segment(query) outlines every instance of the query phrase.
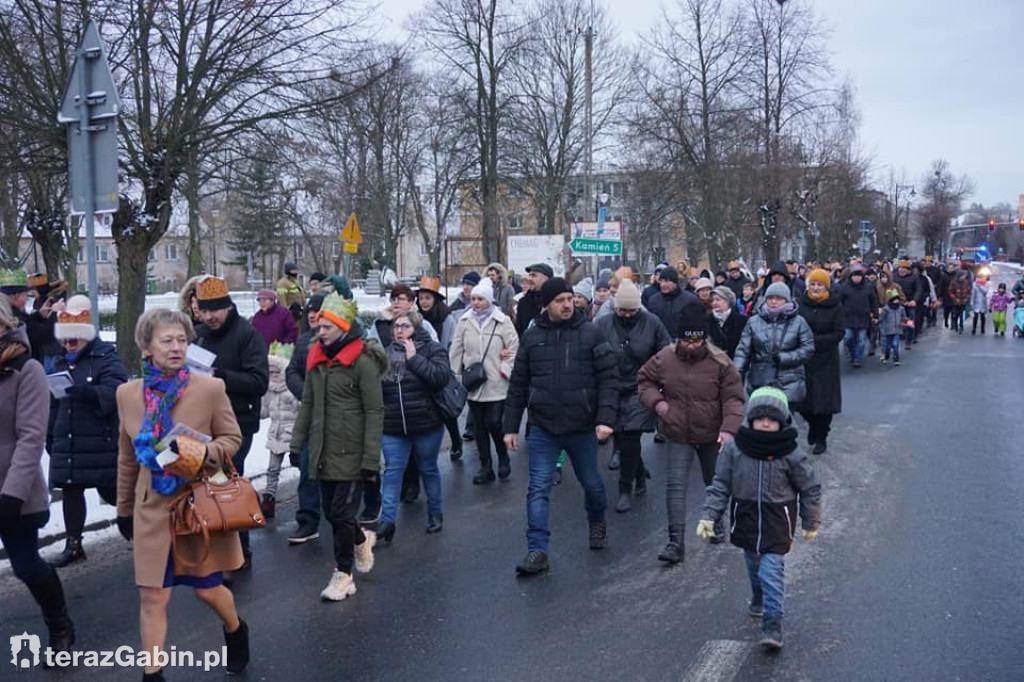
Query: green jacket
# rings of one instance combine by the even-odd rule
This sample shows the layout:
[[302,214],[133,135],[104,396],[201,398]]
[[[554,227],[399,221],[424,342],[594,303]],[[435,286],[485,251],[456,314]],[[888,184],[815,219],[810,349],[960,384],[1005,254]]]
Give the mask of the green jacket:
[[296,420],[290,445],[290,451],[297,452],[309,444],[309,477],[318,480],[345,481],[359,480],[361,470],[379,471],[384,411],[382,398],[381,375],[388,367],[387,355],[377,342],[356,339],[342,348],[334,357],[328,360],[320,343],[315,340],[310,347],[301,405]]

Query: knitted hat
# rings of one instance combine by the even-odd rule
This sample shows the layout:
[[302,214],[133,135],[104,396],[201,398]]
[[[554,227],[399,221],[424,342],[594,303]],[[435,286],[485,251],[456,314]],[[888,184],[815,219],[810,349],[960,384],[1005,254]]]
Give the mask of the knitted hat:
[[346,299],[336,292],[325,296],[316,320],[326,319],[346,332],[350,330],[358,315],[358,307],[355,301]]
[[321,290],[311,296],[306,305],[306,313],[313,312],[320,312],[323,302],[323,301],[327,294]]
[[541,303],[543,307],[548,306],[555,298],[564,293],[574,293],[572,288],[564,278],[551,278],[542,285],[540,290],[541,296]]
[[554,275],[553,269],[547,263],[537,263],[527,267],[525,271],[528,273],[537,272],[546,275],[550,280]]
[[723,299],[731,309],[736,303],[736,297],[734,292],[729,287],[722,285],[724,286],[719,286],[713,289],[712,296],[717,296]]
[[663,261],[656,265],[654,269],[654,274],[659,274],[663,270],[669,266],[668,262]]
[[895,289],[889,289],[886,293],[886,297],[888,301],[895,299],[899,299],[900,297],[899,291]]
[[595,292],[610,289],[610,283],[609,278],[610,276],[606,274],[599,277],[596,283],[594,288]]
[[10,295],[27,292],[29,289],[27,273],[22,269],[5,269],[0,271],[0,292],[6,295]]
[[777,388],[768,386],[762,386],[751,393],[746,406],[746,416],[748,423],[752,425],[753,421],[760,418],[770,418],[785,426],[791,423],[791,415],[789,410],[787,397],[783,391]]
[[290,275],[294,275],[298,274],[298,265],[292,262],[288,262],[284,264],[283,270],[285,274]]
[[443,293],[441,293],[441,279],[438,277],[432,277],[427,275],[423,275],[420,280],[417,292],[426,291],[431,293],[443,300],[445,297]]
[[698,291],[705,288],[710,289],[714,288],[714,284],[711,279],[703,277],[698,279],[694,286],[694,291]]
[[827,271],[820,269],[816,269],[807,274],[806,281],[808,284],[815,282],[819,283],[825,286],[826,289],[831,287],[831,278]]
[[233,304],[225,280],[214,276],[206,276],[197,283],[196,288],[197,304],[200,310],[218,310],[229,307]]
[[308,280],[311,282],[315,281],[322,282],[327,276],[323,273],[319,272],[314,272],[309,275]]
[[775,282],[768,287],[765,293],[766,298],[774,296],[784,298],[787,302],[791,301],[791,293],[788,285],[783,282]]
[[659,279],[663,281],[669,281],[679,284],[679,274],[677,270],[671,266],[668,266],[663,268],[659,274]]
[[488,278],[483,278],[474,286],[471,293],[471,297],[480,297],[492,303],[494,302],[494,294],[492,281]]
[[54,337],[60,341],[79,339],[86,341],[92,341],[96,336],[96,330],[91,321],[91,303],[89,297],[82,295],[75,295],[68,300],[64,311],[58,313],[56,322],[54,326]]
[[593,291],[594,291],[592,279],[587,277],[577,283],[573,288],[573,293],[581,295],[589,302],[593,301]]
[[470,271],[463,275],[461,282],[463,284],[468,284],[474,287],[481,282],[481,276],[478,272],[474,271]]
[[268,299],[274,302],[277,302],[277,296],[275,292],[269,289],[262,289],[257,292],[255,297],[257,300],[262,299]]
[[707,312],[702,304],[690,302],[685,305],[680,314],[680,319],[678,327],[680,337],[685,338],[702,338],[706,336],[708,332],[707,317]]
[[331,286],[334,292],[340,294],[343,298],[350,299],[354,298],[351,288],[348,281],[344,276],[338,275],[331,275],[323,280],[324,284]]
[[637,286],[630,280],[624,280],[620,284],[614,297],[614,304],[615,309],[636,310],[640,308],[641,304],[641,295]]

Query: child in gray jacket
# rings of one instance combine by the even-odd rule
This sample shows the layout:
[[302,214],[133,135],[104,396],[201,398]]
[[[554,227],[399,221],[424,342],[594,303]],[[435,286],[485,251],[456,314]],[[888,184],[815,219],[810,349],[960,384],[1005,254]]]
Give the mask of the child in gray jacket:
[[723,448],[719,456],[714,480],[707,490],[707,497],[697,531],[698,537],[709,538],[714,535],[714,524],[730,507],[732,544],[744,550],[752,592],[749,614],[763,619],[761,644],[769,650],[782,648],[782,626],[785,591],[784,560],[792,545],[799,511],[802,538],[808,542],[816,536],[820,525],[821,489],[818,478],[806,454],[799,449],[785,393],[777,388],[766,386],[757,389],[751,395],[746,407],[746,422]]
[[907,319],[906,311],[900,303],[900,295],[897,290],[892,289],[887,292],[887,303],[882,309],[879,319],[879,332],[882,339],[882,352],[880,358],[881,362],[886,363],[892,357],[895,366],[900,366],[900,340],[903,327]]

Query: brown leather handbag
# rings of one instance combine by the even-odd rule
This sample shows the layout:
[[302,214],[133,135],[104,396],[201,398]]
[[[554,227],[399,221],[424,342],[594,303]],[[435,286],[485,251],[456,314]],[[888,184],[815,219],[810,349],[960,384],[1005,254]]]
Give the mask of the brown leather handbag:
[[[210,550],[210,534],[264,528],[267,522],[260,509],[259,498],[251,482],[237,473],[230,456],[227,460],[229,470],[227,480],[219,483],[211,481],[208,475],[188,483],[169,505],[173,555],[175,560],[185,566],[193,568],[206,561]],[[204,547],[201,558],[194,562],[183,557],[177,552],[176,537],[186,535],[198,535],[203,537]]]

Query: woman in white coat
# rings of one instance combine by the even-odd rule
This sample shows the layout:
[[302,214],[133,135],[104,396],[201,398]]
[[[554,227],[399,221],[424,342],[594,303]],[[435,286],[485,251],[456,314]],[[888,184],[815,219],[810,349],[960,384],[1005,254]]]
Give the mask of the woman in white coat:
[[513,362],[518,348],[519,340],[512,320],[494,304],[492,284],[489,279],[485,278],[473,288],[471,295],[471,307],[458,321],[449,353],[452,371],[463,377],[467,369],[481,362],[486,377],[483,383],[469,391],[468,403],[475,429],[475,440],[480,460],[480,469],[473,479],[473,484],[484,484],[495,480],[490,447],[493,440],[498,460],[497,479],[507,480],[510,474],[509,454],[503,440],[501,420]]

